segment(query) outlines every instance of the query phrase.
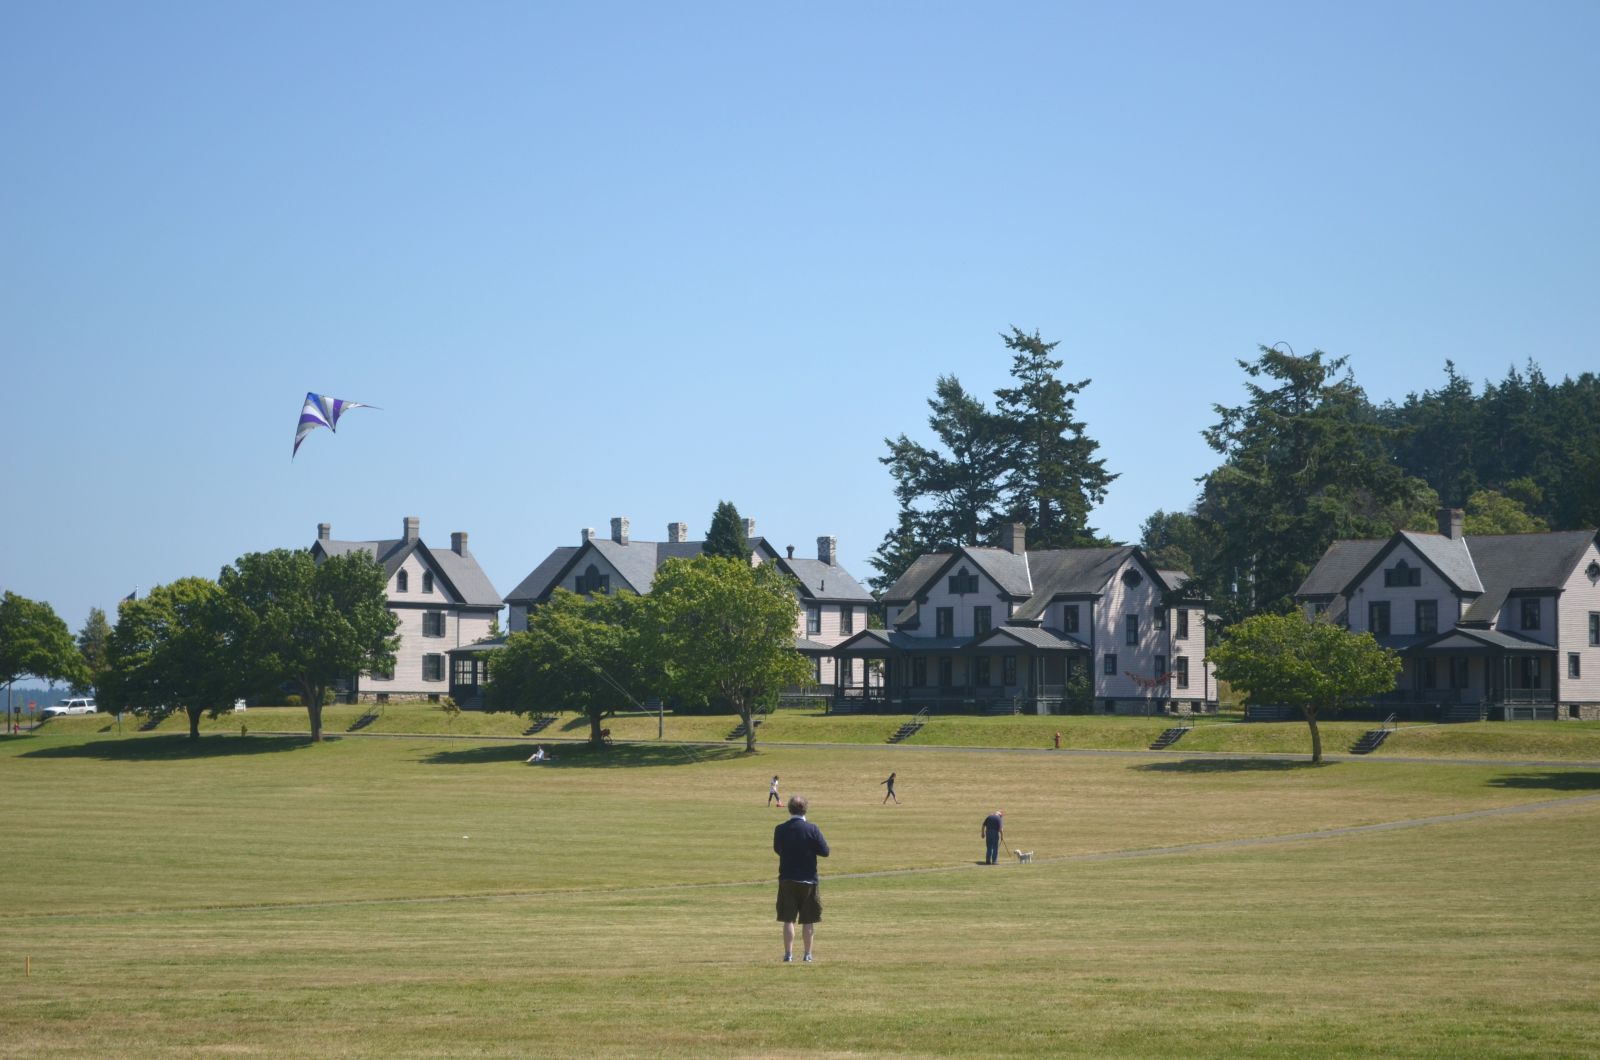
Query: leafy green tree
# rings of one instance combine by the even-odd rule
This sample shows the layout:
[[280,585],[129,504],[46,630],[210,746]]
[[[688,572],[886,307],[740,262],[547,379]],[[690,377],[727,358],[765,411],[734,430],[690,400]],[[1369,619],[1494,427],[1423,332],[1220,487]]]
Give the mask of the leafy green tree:
[[795,581],[772,564],[756,566],[720,557],[701,556],[691,560],[672,559],[661,565],[646,603],[646,617],[641,625],[643,654],[662,676],[664,691],[688,702],[705,703],[719,698],[731,703],[746,726],[746,751],[755,750],[754,712],[775,706],[783,691],[812,684],[813,668],[795,649],[797,607]]
[[323,705],[334,682],[360,673],[392,670],[399,639],[395,634],[398,619],[387,609],[385,569],[365,552],[354,552],[316,562],[304,551],[283,549],[246,554],[222,570],[219,583],[228,602],[233,638],[252,688],[270,682],[288,682],[296,688],[307,708],[313,741],[321,741]]
[[1206,442],[1224,458],[1222,465],[1204,477],[1196,514],[1210,524],[1214,547],[1206,557],[1196,557],[1202,584],[1229,618],[1286,608],[1301,581],[1335,538],[1386,536],[1401,527],[1430,527],[1436,494],[1421,480],[1405,475],[1388,454],[1394,431],[1382,425],[1341,358],[1327,359],[1320,350],[1304,357],[1264,346],[1256,362],[1238,361],[1247,376],[1248,403],[1235,407],[1215,406],[1220,422],[1203,432]]
[[750,561],[750,545],[746,536],[744,522],[737,509],[731,502],[721,501],[715,510],[703,546],[703,554]]
[[86,667],[85,683],[79,687],[80,691],[94,690],[98,694],[101,676],[107,665],[107,643],[111,633],[111,627],[103,610],[92,606],[82,629],[78,633],[76,642]]
[[1144,521],[1141,528],[1140,545],[1153,564],[1162,569],[1178,570],[1193,575],[1197,568],[1196,557],[1210,557],[1211,546],[1206,536],[1206,526],[1190,512],[1167,512],[1159,509]]
[[230,640],[231,624],[218,584],[206,578],[190,577],[153,588],[144,598],[122,603],[118,620],[106,643],[106,667],[102,677],[105,694],[121,708],[158,712],[182,709],[188,717],[190,739],[200,739],[199,722],[202,713],[220,714],[242,689]]
[[1465,507],[1463,527],[1465,533],[1473,535],[1495,535],[1536,533],[1548,530],[1548,526],[1544,520],[1529,514],[1523,504],[1511,497],[1494,490],[1484,489],[1474,492],[1468,499]]
[[88,683],[88,668],[68,628],[48,603],[35,601],[6,590],[0,598],[0,681],[9,686],[19,677],[30,675],[53,683],[58,681],[80,687]]
[[1327,621],[1307,619],[1300,610],[1286,613],[1255,615],[1231,627],[1208,653],[1219,680],[1228,682],[1251,705],[1276,705],[1300,709],[1310,728],[1313,764],[1322,762],[1322,748],[1318,726],[1319,717],[1391,690],[1402,668],[1399,655],[1379,645],[1369,632],[1355,633]]
[[573,708],[586,714],[590,724],[590,743],[602,747],[602,719],[609,710],[636,701],[645,689],[643,662],[638,642],[642,599],[633,593],[579,595],[557,587],[546,602],[530,612],[527,631],[512,633],[501,650],[491,652],[486,704],[490,710],[534,714]]
[[1064,362],[1052,355],[1059,342],[1044,343],[1037,330],[1030,336],[1014,326],[1002,339],[1014,356],[1011,374],[1017,385],[996,390],[998,420],[1010,444],[1006,448],[1009,470],[1005,484],[1007,521],[1027,524],[1030,544],[1047,549],[1098,545],[1099,537],[1088,525],[1090,511],[1104,500],[1108,485],[1118,476],[1106,471],[1104,459],[1097,457],[1098,443],[1085,434],[1086,423],[1076,418],[1075,398],[1092,380],[1069,382],[1059,376]]

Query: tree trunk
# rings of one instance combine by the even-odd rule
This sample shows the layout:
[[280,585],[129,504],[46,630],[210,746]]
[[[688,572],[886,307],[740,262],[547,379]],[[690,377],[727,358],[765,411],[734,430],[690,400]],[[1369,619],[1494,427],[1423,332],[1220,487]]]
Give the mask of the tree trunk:
[[1322,748],[1315,709],[1306,708],[1305,715],[1309,726],[1312,742],[1312,764],[1320,764],[1322,760]]
[[189,739],[196,740],[200,739],[199,722],[203,707],[188,706],[185,708],[189,719]]
[[308,714],[311,731],[311,738],[313,742],[320,742],[322,738],[322,720],[323,700],[325,696],[324,688],[319,687],[308,689],[309,695],[307,701]]
[[590,745],[597,750],[604,746],[604,741],[602,735],[602,728],[603,708],[593,707],[588,710],[591,729],[590,736]]
[[756,748],[755,727],[754,719],[751,708],[747,702],[735,702],[745,726],[745,749],[746,753],[754,753]]

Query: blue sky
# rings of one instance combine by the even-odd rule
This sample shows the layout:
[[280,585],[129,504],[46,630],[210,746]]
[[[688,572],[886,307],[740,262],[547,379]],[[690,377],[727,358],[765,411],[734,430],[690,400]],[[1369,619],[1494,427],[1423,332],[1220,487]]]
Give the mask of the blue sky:
[[[818,534],[837,534],[844,563],[860,577],[895,512],[881,439],[925,430],[925,401],[943,372],[987,394],[1010,366],[996,334],[1013,324],[1061,342],[1068,377],[1093,379],[1079,407],[1117,480],[1093,524],[1127,539],[1154,508],[1184,508],[1213,459],[1198,433],[1243,393],[1235,360],[1275,341],[1345,356],[1375,399],[1439,385],[1447,357],[1478,383],[1534,357],[1552,377],[1592,369],[1600,310],[1600,67],[1591,60],[1600,14],[1594,3],[987,5],[73,3],[0,6],[0,361],[12,421],[1,446],[5,496],[46,518],[0,519],[0,585],[53,604],[73,628],[135,587],[216,571],[244,551],[309,544],[322,520],[340,537],[395,536],[406,514],[440,547],[462,529],[494,584],[507,592],[552,548],[621,514],[648,540],[679,519],[701,534],[718,499],[731,499],[772,539],[810,556]],[[291,464],[293,426],[306,390],[379,405],[308,441]]]

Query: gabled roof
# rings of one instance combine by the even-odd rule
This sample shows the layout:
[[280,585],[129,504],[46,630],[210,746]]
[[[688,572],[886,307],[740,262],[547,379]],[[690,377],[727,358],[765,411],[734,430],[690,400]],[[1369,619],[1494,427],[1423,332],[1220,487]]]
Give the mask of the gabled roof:
[[374,557],[384,568],[386,577],[392,577],[406,559],[414,553],[444,581],[451,593],[462,605],[500,608],[501,598],[471,554],[462,556],[450,550],[433,551],[419,539],[384,539],[368,541],[354,541],[319,539],[312,546],[313,555],[320,550],[328,558],[355,552],[364,552]]
[[1360,571],[1367,566],[1385,545],[1388,539],[1343,539],[1332,543],[1296,591],[1295,597],[1328,597],[1340,595]]
[[814,559],[779,557],[775,561],[779,568],[800,580],[802,597],[807,600],[872,604],[874,597],[843,568]]
[[555,549],[504,598],[506,603],[536,600],[544,596],[573,555],[579,551],[579,546],[560,546]]
[[1008,625],[995,628],[970,643],[971,648],[999,648],[1017,645],[1035,649],[1069,651],[1089,651],[1089,644],[1070,635],[1034,626],[1016,626]]
[[1515,590],[1560,590],[1588,548],[1596,539],[1596,530],[1573,531],[1515,535],[1469,536],[1465,539],[1485,586],[1484,592],[1461,617],[1462,624],[1492,623],[1508,595]]
[[[1100,594],[1117,571],[1132,557],[1142,557],[1142,552],[1131,546],[1052,550],[1031,553],[1034,576],[1035,591],[1030,599],[1016,609],[1013,618],[1025,621],[1039,618],[1054,599],[1064,596]],[[1159,580],[1161,575],[1146,561],[1142,561],[1146,569]]]
[[[532,603],[544,600],[569,572],[592,561],[588,558],[597,553],[616,571],[624,584],[613,587],[644,595],[650,591],[656,574],[662,564],[672,558],[691,559],[703,553],[704,542],[653,542],[634,539],[625,545],[606,537],[597,536],[579,546],[560,546],[553,550],[505,599],[506,603]],[[759,553],[765,561],[777,558],[775,550],[764,537],[752,537],[748,543],[753,553]]]
[[1489,648],[1505,651],[1525,651],[1556,652],[1555,646],[1534,640],[1506,631],[1457,627],[1434,636],[1425,637],[1409,645],[1408,650],[1413,653],[1431,651],[1478,650]]
[[887,604],[900,604],[913,601],[923,588],[952,555],[949,551],[920,555],[883,595],[883,602]]
[[1484,590],[1470,550],[1465,538],[1451,538],[1436,534],[1422,534],[1403,530],[1399,535],[1453,584],[1463,592],[1480,593]]

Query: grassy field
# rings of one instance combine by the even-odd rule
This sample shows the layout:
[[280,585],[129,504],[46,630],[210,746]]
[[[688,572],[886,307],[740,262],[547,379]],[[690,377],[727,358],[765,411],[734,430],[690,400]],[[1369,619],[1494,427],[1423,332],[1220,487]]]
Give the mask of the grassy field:
[[[0,742],[0,798],[27,811],[7,817],[0,863],[0,1056],[759,1055],[1593,1055],[1600,1043],[1592,992],[1600,955],[1587,896],[1600,856],[1600,770],[1349,761],[1326,765],[1173,757],[1134,759],[968,751],[909,755],[881,746],[773,749],[748,757],[732,748],[631,744],[599,756],[563,743],[552,766],[527,767],[525,743],[440,739],[307,741],[273,737],[79,734],[65,727]],[[824,865],[827,907],[815,967],[778,964],[766,779],[809,793],[836,854]],[[1009,845],[1035,849],[1040,863],[983,868],[977,823],[996,805],[1006,810]],[[1316,838],[1303,833],[1521,806],[1532,811]],[[879,779],[896,769],[904,806],[881,806]]]
[[[1490,758],[1600,762],[1600,722],[1495,722],[1474,724],[1409,726],[1397,730],[1374,757]],[[936,716],[907,744],[999,748],[1048,748],[1059,730],[1065,749],[1137,750],[1146,748],[1175,719],[1095,716]],[[369,720],[365,706],[336,705],[324,709],[324,729],[329,735],[349,731],[360,722],[362,733],[518,737],[530,723],[520,715],[464,711],[454,717],[429,704],[395,704],[379,708]],[[1177,753],[1200,752],[1310,754],[1309,734],[1303,722],[1247,723],[1231,718],[1205,718],[1173,749]],[[906,716],[832,716],[809,710],[783,710],[764,720],[758,732],[762,742],[884,744]],[[275,731],[305,732],[308,728],[304,709],[273,706],[201,721],[203,732],[238,733],[242,724],[254,732]],[[722,741],[737,722],[728,716],[669,716],[663,722],[667,741]],[[100,715],[55,719],[39,731],[59,735],[117,734],[115,718]],[[1324,721],[1321,726],[1326,753],[1342,754],[1373,725],[1363,721]],[[628,715],[609,718],[605,723],[619,741],[657,739],[658,723],[654,716]],[[588,739],[588,721],[568,712],[537,737],[544,743]],[[157,733],[187,733],[187,718],[177,714],[161,721]],[[123,736],[139,731],[135,719],[127,718],[122,727]]]

